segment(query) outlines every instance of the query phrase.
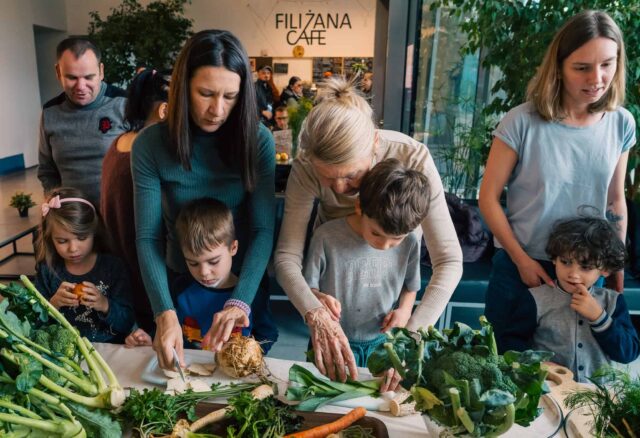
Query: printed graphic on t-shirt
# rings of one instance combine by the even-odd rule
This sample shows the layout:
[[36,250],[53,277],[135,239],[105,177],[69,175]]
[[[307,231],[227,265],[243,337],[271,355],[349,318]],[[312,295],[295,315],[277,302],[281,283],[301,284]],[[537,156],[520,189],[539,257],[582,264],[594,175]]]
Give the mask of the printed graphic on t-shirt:
[[354,287],[364,288],[369,287],[374,288],[378,288],[382,286],[382,281],[381,272],[389,272],[389,261],[384,258],[367,257],[365,258],[359,258],[348,260],[346,263],[345,272],[347,273],[346,282],[346,290],[350,290]]
[[108,117],[104,117],[100,119],[99,124],[99,130],[104,134],[109,131],[112,127],[112,122]]

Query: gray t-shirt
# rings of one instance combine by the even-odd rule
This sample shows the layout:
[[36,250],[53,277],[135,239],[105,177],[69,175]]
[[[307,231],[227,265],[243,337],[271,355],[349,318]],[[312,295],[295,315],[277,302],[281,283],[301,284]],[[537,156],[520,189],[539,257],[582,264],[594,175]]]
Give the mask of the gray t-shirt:
[[605,112],[601,120],[587,127],[571,127],[558,122],[548,122],[541,118],[531,103],[525,103],[511,110],[502,120],[493,135],[504,142],[518,154],[518,161],[508,181],[507,202],[507,218],[519,243],[530,257],[538,259],[548,259],[545,249],[550,231],[557,220],[578,215],[588,214],[605,217],[608,188],[620,156],[636,143],[635,122],[630,112],[620,106],[616,111]]
[[379,336],[383,319],[392,309],[403,289],[416,292],[420,286],[420,271],[419,267],[420,245],[415,233],[410,233],[398,246],[385,250],[377,250],[372,247],[350,227],[345,217],[327,222],[316,229],[313,235],[305,262],[304,275],[309,287],[317,289],[336,298],[342,304],[341,325],[348,339],[354,341],[369,341]]

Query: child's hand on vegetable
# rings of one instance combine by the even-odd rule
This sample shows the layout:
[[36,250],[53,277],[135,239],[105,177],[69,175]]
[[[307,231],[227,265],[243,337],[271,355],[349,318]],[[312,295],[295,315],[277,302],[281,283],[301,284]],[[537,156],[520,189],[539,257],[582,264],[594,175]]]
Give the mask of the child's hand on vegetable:
[[394,368],[390,368],[392,369],[387,370],[383,375],[379,393],[383,393],[389,391],[394,391],[397,389],[402,378],[398,372]]
[[341,314],[341,303],[337,299],[332,296],[325,293],[321,292],[317,289],[311,288],[313,293],[328,311],[334,321],[339,321]]
[[249,318],[243,309],[233,305],[226,307],[222,310],[214,314],[212,324],[209,330],[203,338],[202,343],[202,348],[215,352],[219,352],[225,342],[229,340],[230,335],[235,327],[249,327]]
[[86,281],[82,282],[83,287],[82,289],[84,293],[80,299],[80,303],[88,307],[96,310],[103,313],[107,313],[109,309],[109,303],[108,298],[99,291],[93,283]]
[[386,315],[383,321],[381,328],[381,332],[385,332],[389,330],[394,327],[398,327],[402,328],[405,327],[411,316],[411,308],[406,309],[406,308],[399,307],[399,308],[393,310]]
[[572,294],[570,307],[591,322],[595,321],[602,315],[603,309],[589,292],[583,284],[576,284],[577,291]]
[[152,346],[152,340],[149,334],[141,328],[138,328],[128,335],[125,339],[125,348],[131,348],[139,346]]
[[67,282],[62,282],[60,286],[56,292],[49,301],[56,309],[60,309],[62,307],[77,307],[80,303],[77,295],[73,292],[75,284]]

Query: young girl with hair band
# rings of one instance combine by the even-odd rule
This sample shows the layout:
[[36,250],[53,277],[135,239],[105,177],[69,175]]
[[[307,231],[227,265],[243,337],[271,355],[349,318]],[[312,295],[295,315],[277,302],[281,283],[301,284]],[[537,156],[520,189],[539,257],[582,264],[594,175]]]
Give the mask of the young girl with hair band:
[[107,342],[122,343],[134,324],[133,310],[129,297],[131,292],[127,270],[120,259],[106,253],[107,247],[104,228],[100,217],[93,206],[80,191],[70,188],[61,188],[52,190],[42,208],[42,219],[36,244],[37,275],[35,284],[38,290],[85,336],[92,342]]
[[131,277],[132,300],[136,319],[136,329],[124,340],[127,347],[151,345],[153,340],[149,334],[154,332],[155,328],[151,306],[143,284],[137,254],[133,246],[136,237],[134,216],[133,183],[131,171],[131,151],[133,142],[142,129],[164,120],[167,112],[167,104],[171,71],[160,71],[150,68],[146,68],[135,76],[128,90],[127,101],[125,109],[125,120],[130,129],[115,140],[106,154],[103,162],[100,211],[111,239],[111,246],[115,255],[123,259],[128,266]]
[[[544,284],[553,285],[554,269],[545,249],[553,224],[560,219],[591,214],[616,222],[620,239],[625,242],[627,215],[624,193],[624,184],[629,150],[636,142],[634,117],[622,106],[625,93],[625,52],[622,34],[615,22],[604,12],[584,11],[571,18],[555,36],[540,67],[529,84],[527,102],[509,111],[496,129],[480,191],[479,205],[484,218],[494,235],[498,250],[495,254],[486,297],[486,316],[493,325],[499,351],[527,349],[524,340],[512,334],[516,316],[528,289]],[[621,291],[623,274],[621,270],[607,277],[609,288]],[[506,184],[506,215],[499,201]]]

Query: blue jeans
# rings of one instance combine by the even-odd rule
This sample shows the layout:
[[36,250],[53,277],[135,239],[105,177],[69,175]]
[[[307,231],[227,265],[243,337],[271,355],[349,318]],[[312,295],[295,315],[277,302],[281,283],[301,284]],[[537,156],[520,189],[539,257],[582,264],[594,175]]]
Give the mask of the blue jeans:
[[[529,287],[522,282],[517,268],[507,253],[502,249],[497,249],[492,259],[492,267],[485,299],[485,315],[493,327],[499,352],[501,353],[510,348],[504,344],[502,336],[510,325],[513,312],[527,296]],[[551,261],[537,260],[552,279],[556,278],[554,265]]]

